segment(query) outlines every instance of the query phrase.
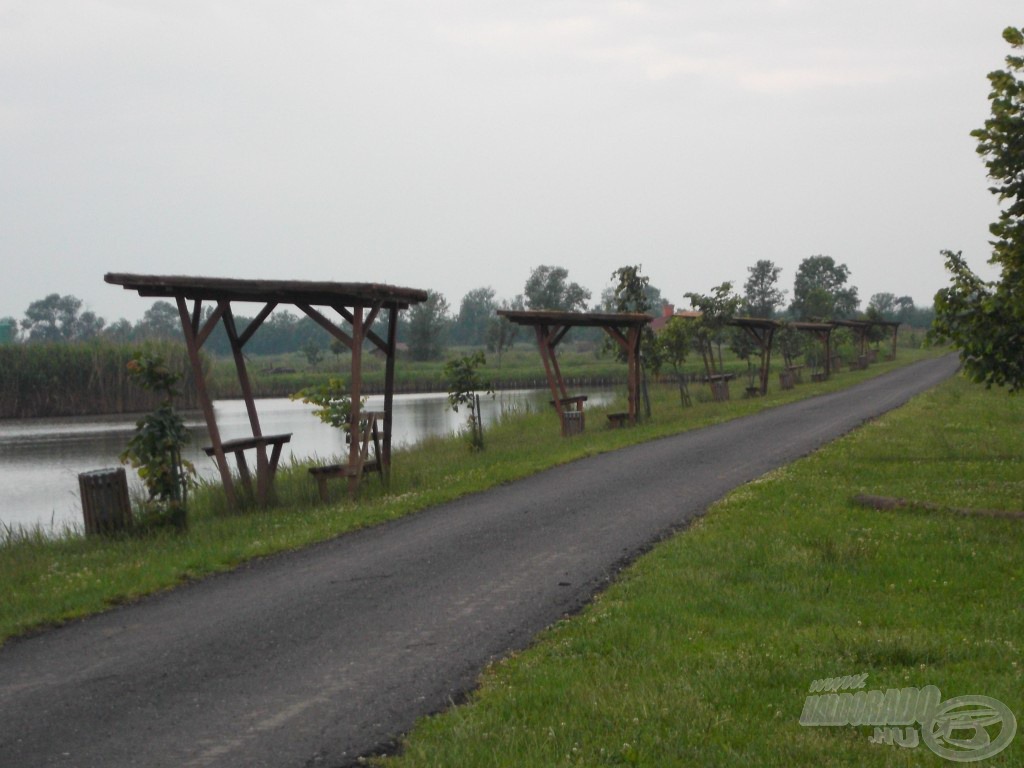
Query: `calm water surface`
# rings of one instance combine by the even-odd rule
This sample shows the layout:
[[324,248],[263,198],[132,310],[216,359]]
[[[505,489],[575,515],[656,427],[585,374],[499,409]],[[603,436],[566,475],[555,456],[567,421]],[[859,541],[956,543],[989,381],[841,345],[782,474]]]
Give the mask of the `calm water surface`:
[[[133,434],[137,417],[106,416],[64,419],[0,420],[0,522],[4,525],[40,525],[47,529],[72,525],[80,528],[82,516],[78,490],[78,473],[119,466],[118,457]],[[318,421],[310,406],[283,398],[256,401],[263,434],[293,433],[282,458],[331,457],[345,452],[343,433]],[[413,444],[427,436],[451,434],[464,425],[466,413],[450,411],[445,393],[394,396],[393,445]],[[505,411],[550,409],[547,390],[497,392],[494,398],[481,397],[485,427]],[[192,439],[186,454],[203,478],[219,478],[214,462],[201,449],[210,443],[201,413],[185,414]],[[243,401],[216,401],[217,422],[224,440],[251,435]],[[588,390],[590,404],[606,403],[615,393]],[[366,409],[383,410],[383,396],[367,398]],[[127,468],[130,484],[141,487],[134,470]]]

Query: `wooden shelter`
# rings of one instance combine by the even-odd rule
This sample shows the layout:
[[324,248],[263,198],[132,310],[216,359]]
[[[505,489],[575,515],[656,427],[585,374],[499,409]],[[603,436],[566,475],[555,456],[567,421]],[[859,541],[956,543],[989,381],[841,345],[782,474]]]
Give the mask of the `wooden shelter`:
[[767,394],[770,369],[771,353],[774,334],[780,326],[780,322],[770,319],[743,317],[737,317],[728,321],[728,325],[740,328],[757,344],[760,354],[759,387],[760,394],[763,396]]
[[[140,296],[168,299],[177,306],[202,408],[212,443],[208,452],[216,460],[229,505],[234,508],[239,500],[225,455],[234,452],[243,483],[251,484],[244,456],[247,449],[256,451],[256,499],[261,505],[268,502],[281,449],[291,435],[263,435],[243,354],[243,348],[278,305],[291,305],[302,311],[351,351],[351,434],[348,481],[350,494],[356,494],[362,473],[363,458],[359,436],[363,346],[368,341],[386,356],[382,455],[378,458],[386,478],[390,465],[393,391],[398,311],[427,300],[427,291],[379,284],[294,281],[279,281],[179,276],[163,276],[107,273],[104,281],[138,292]],[[219,323],[223,324],[231,349],[253,437],[222,442],[201,364],[200,349]],[[264,305],[244,329],[237,328],[232,305],[241,301]],[[373,327],[386,313],[388,322],[382,338]],[[342,322],[330,320],[318,307],[333,309]],[[204,301],[214,308],[207,318],[202,317]]]
[[838,319],[831,321],[834,326],[848,328],[853,332],[856,342],[858,361],[859,367],[866,368],[868,364],[868,338],[870,331],[874,324],[871,320],[863,320]]
[[822,343],[824,355],[824,380],[830,378],[831,374],[831,335],[835,327],[834,323],[830,322],[812,322],[801,321],[788,324],[796,329],[810,334],[816,338]]
[[895,359],[897,350],[897,342],[899,322],[876,319],[858,319],[854,320],[835,320],[831,321],[834,325],[851,329],[856,337],[859,362],[862,367],[866,367],[869,358],[869,336],[873,328],[880,327],[888,329],[891,333],[891,359]]
[[[642,328],[653,319],[644,313],[588,313],[541,310],[499,310],[497,314],[520,326],[533,326],[555,407],[559,416],[563,436],[583,429],[583,404],[585,396],[569,397],[558,363],[555,349],[572,327],[598,327],[605,331],[619,346],[627,357],[628,405],[627,423],[635,425],[639,409],[640,387],[640,345]],[[567,425],[578,422],[579,430],[574,430]]]

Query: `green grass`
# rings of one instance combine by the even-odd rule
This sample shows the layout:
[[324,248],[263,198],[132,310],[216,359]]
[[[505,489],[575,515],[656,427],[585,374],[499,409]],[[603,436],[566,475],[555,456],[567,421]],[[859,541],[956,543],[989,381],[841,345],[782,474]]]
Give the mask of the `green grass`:
[[[944,699],[973,693],[997,698],[1024,721],[1024,521],[960,516],[915,509],[884,513],[851,504],[854,494],[870,493],[958,507],[1021,510],[1024,493],[1024,401],[956,379],[805,459],[736,490],[688,529],[643,556],[579,615],[548,629],[532,648],[491,665],[468,704],[421,722],[404,744],[401,756],[381,760],[387,768],[430,766],[935,766],[948,764],[923,744],[912,749],[868,743],[873,727],[804,727],[798,722],[811,683],[816,679],[867,673],[866,690],[937,685]],[[1024,734],[984,766],[1024,765]]]
[[[361,527],[376,524],[578,458],[752,413],[759,409],[838,389],[930,353],[903,349],[899,362],[874,365],[868,371],[842,373],[825,384],[807,384],[786,392],[772,392],[767,398],[738,399],[726,404],[699,403],[707,388],[693,388],[696,406],[682,411],[674,385],[652,388],[653,419],[634,429],[607,430],[602,409],[589,409],[587,433],[571,439],[561,439],[554,411],[511,413],[499,425],[485,424],[486,451],[471,454],[461,439],[433,440],[394,454],[392,485],[387,494],[373,477],[366,480],[362,497],[357,503],[347,500],[343,482],[333,482],[331,503],[319,504],[315,485],[302,465],[279,471],[277,486],[279,505],[272,510],[227,514],[220,487],[206,486],[193,496],[188,533],[112,539],[66,535],[53,540],[37,532],[17,533],[0,539],[0,582],[6,586],[0,597],[0,639],[86,615],[186,581],[233,568],[248,559],[305,546]],[[623,410],[621,402],[611,404],[607,411]]]

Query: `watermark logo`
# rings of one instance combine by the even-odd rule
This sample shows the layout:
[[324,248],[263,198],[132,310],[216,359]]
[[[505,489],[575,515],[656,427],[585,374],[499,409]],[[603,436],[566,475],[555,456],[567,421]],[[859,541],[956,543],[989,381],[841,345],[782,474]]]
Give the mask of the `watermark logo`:
[[1006,705],[993,698],[977,695],[960,696],[944,701],[938,688],[933,686],[880,690],[864,690],[868,674],[814,680],[799,720],[802,726],[874,726],[874,732],[869,738],[870,743],[905,748],[916,748],[922,742],[938,755],[954,762],[974,762],[994,756],[1007,747],[1016,735],[1016,717]]

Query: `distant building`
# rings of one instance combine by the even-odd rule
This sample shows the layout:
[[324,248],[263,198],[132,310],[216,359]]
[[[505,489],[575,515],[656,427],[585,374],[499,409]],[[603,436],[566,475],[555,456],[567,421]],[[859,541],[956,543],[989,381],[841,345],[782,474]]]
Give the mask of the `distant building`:
[[695,319],[700,317],[702,313],[697,311],[676,311],[674,305],[665,303],[663,306],[663,314],[651,321],[650,326],[652,330],[656,333],[660,332],[668,323],[671,318],[676,317],[680,317],[690,319]]

